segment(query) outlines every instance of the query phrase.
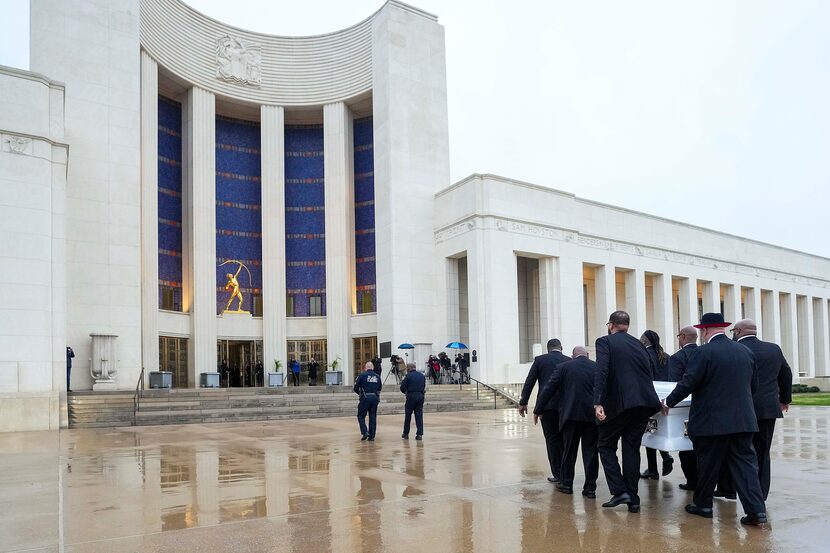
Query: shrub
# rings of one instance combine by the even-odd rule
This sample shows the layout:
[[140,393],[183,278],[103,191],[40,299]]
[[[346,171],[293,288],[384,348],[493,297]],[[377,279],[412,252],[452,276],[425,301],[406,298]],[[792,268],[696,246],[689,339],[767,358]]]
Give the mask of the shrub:
[[821,391],[818,387],[813,386],[809,386],[802,384],[794,384],[792,388],[792,393],[817,393]]

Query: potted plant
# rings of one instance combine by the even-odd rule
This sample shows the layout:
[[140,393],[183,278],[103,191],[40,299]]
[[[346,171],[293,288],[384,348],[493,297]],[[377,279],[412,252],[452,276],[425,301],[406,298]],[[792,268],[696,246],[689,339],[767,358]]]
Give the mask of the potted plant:
[[281,370],[282,366],[282,361],[274,358],[274,372],[269,372],[267,381],[269,387],[278,387],[284,385],[284,375]]
[[330,370],[326,372],[326,385],[342,385],[343,380],[342,377],[342,371],[339,371],[338,368],[341,360],[340,356],[336,356],[332,362],[328,364]]

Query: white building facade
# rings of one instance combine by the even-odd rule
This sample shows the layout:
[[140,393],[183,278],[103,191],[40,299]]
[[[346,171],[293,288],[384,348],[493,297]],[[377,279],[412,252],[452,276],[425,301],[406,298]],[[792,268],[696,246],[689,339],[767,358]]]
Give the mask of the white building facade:
[[556,335],[569,347],[593,343],[611,310],[629,310],[635,332],[656,329],[670,351],[677,328],[697,320],[700,311],[723,310],[727,319],[756,318],[764,338],[781,344],[795,371],[808,378],[830,375],[830,260],[580,199],[572,195],[495,176],[475,175],[449,187],[444,31],[435,16],[393,0],[369,18],[340,32],[310,37],[279,37],[241,30],[210,19],[177,0],[31,0],[31,72],[0,67],[0,187],[0,260],[4,282],[0,312],[0,430],[43,429],[61,426],[66,387],[66,345],[75,350],[71,388],[134,390],[142,371],[170,370],[176,387],[197,387],[202,374],[226,364],[234,370],[226,385],[262,386],[256,370],[284,372],[289,359],[337,364],[347,385],[362,361],[408,342],[416,347],[407,355],[418,363],[456,339],[473,349],[471,376],[488,383],[518,382],[539,345]]

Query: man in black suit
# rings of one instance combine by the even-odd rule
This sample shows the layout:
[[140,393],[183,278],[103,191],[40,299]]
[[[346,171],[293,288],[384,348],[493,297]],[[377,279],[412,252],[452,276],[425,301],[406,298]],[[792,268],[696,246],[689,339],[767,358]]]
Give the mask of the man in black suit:
[[[673,382],[679,382],[685,373],[689,358],[697,347],[698,332],[693,326],[686,326],[680,330],[677,336],[680,349],[669,358],[669,379]],[[678,485],[680,489],[688,491],[694,491],[697,481],[697,465],[694,451],[680,451],[678,454],[680,461],[682,471],[687,481]]]
[[[525,382],[522,390],[518,408],[519,414],[524,417],[528,409],[529,398],[538,380],[539,388],[549,381],[557,365],[571,359],[562,353],[562,345],[559,339],[553,338],[548,341],[547,346],[548,353],[535,358]],[[545,415],[542,419],[542,427],[547,449],[547,453],[552,475],[547,478],[549,482],[556,483],[560,481],[563,446],[562,436],[559,427],[558,411],[559,407],[559,394],[554,394],[546,404],[541,406],[540,412]]]
[[773,343],[761,341],[757,337],[757,325],[752,319],[745,319],[736,323],[732,330],[734,340],[747,347],[754,354],[758,378],[758,387],[753,397],[759,430],[754,436],[753,445],[757,456],[759,471],[759,477],[764,499],[768,497],[770,486],[770,448],[777,418],[783,418],[783,412],[787,412],[792,399],[792,371],[784,357],[780,347]]
[[564,448],[560,478],[557,490],[563,493],[572,494],[577,452],[581,441],[583,463],[585,478],[582,495],[592,499],[596,497],[596,485],[599,465],[597,449],[598,431],[593,406],[593,393],[596,370],[596,364],[588,358],[587,350],[581,346],[573,348],[573,359],[558,365],[551,377],[539,392],[534,413],[534,423],[547,416],[542,408],[558,393],[561,398],[559,409],[559,427],[563,438]]
[[[609,316],[608,335],[596,339],[597,368],[594,392],[594,408],[599,424],[598,450],[612,497],[603,507],[614,507],[627,503],[629,512],[640,512],[640,499],[638,493],[641,440],[650,416],[659,410],[661,404],[652,382],[654,368],[643,344],[628,333],[630,318],[625,311],[616,311]],[[617,443],[622,440],[622,471],[617,458]]]
[[712,519],[713,494],[722,465],[727,464],[746,514],[741,520],[741,524],[756,525],[766,524],[765,505],[758,476],[757,458],[752,446],[753,435],[759,430],[753,403],[753,394],[757,388],[758,381],[754,355],[747,349],[725,337],[724,328],[729,325],[720,313],[705,313],[696,328],[702,329],[704,344],[690,357],[685,375],[665,401],[663,412],[666,416],[670,408],[692,394],[688,426],[688,433],[694,444],[698,465],[698,480],[693,499],[684,509],[689,513]]

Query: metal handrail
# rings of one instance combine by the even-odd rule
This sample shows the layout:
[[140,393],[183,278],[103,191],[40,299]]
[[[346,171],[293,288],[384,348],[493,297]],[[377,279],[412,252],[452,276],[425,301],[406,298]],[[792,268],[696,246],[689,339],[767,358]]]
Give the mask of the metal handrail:
[[145,369],[146,368],[142,367],[135,389],[135,392],[133,397],[134,409],[133,415],[132,426],[136,426],[136,421],[137,413],[140,407],[140,394],[144,389],[144,381]]
[[479,385],[492,391],[494,399],[494,409],[498,409],[497,403],[499,395],[512,403],[516,403],[515,399],[506,394],[500,390],[496,387],[482,382],[474,378],[467,376],[469,380],[476,383],[476,398],[479,399]]

